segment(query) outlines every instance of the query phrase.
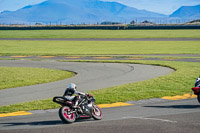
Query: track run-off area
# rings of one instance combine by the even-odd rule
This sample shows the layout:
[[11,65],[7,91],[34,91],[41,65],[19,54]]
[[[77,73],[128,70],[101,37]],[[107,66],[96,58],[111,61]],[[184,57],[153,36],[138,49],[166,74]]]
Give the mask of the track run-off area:
[[[92,119],[81,119],[72,124],[63,124],[58,115],[58,109],[44,110],[28,111],[31,115],[16,116],[10,117],[4,117],[0,118],[0,133],[23,133],[27,132],[31,133],[40,132],[47,132],[51,133],[60,132],[81,132],[81,133],[85,132],[90,133],[94,132],[99,133],[105,132],[110,133],[119,133],[123,132],[128,133],[136,132],[140,133],[149,132],[159,132],[168,133],[172,132],[177,133],[191,133],[200,131],[200,111],[199,113],[200,106],[195,98],[191,99],[177,100],[176,98],[171,100],[165,99],[153,98],[153,99],[134,101],[127,101],[131,105],[127,106],[108,108],[103,108],[103,112],[104,118],[100,121],[96,121]],[[174,72],[174,70],[166,67],[147,65],[120,63],[95,63],[73,62],[61,62],[57,61],[57,57],[22,57],[2,56],[2,58],[17,58],[21,60],[4,60],[0,60],[0,66],[13,67],[25,67],[46,68],[73,71],[77,75],[69,79],[48,83],[36,85],[5,89],[0,91],[0,106],[29,101],[48,98],[59,95],[62,95],[68,83],[74,82],[78,86],[78,90],[83,92],[88,91],[115,86],[123,84],[138,82],[162,76]],[[199,59],[185,59],[187,60],[180,59],[180,61],[199,62]],[[48,60],[34,61],[28,59],[36,59],[41,58]],[[101,57],[95,57],[96,60],[106,59]],[[163,41],[170,41],[170,39],[160,40]],[[106,58],[109,60],[116,57]],[[188,41],[196,41],[189,39]],[[67,59],[74,59],[70,57]],[[150,39],[145,41],[151,41]],[[79,60],[82,58],[76,58]],[[196,40],[199,41],[198,37]]]

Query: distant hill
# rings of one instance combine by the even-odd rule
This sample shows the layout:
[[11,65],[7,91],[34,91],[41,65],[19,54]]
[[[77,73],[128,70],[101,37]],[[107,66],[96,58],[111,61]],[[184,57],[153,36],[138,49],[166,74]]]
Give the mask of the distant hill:
[[200,17],[200,5],[195,5],[197,6],[183,6],[181,7],[170,15],[169,17],[183,18],[188,19],[199,19]]
[[144,10],[139,10],[135,8],[126,6],[122,4],[115,2],[106,2],[98,0],[48,0],[39,4],[27,6],[23,8],[16,11],[4,12],[3,11],[0,15],[0,23],[6,24],[15,23],[29,23],[33,22],[48,23],[59,23],[61,22],[65,24],[72,24],[93,23],[93,24],[98,22],[99,23],[107,21],[116,22],[129,22],[134,19],[139,18],[147,19],[154,18],[159,18],[166,17],[165,15],[148,11]]

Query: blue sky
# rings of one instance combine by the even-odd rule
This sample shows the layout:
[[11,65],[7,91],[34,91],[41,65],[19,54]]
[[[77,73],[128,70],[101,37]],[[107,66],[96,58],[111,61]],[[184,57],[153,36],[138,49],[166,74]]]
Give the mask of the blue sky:
[[[164,14],[168,15],[170,14],[179,8],[179,7],[184,6],[189,6],[196,5],[200,4],[200,0],[102,0],[105,1],[112,1],[117,2],[130,6],[140,9],[144,9],[147,10]],[[0,11],[1,11],[5,10],[14,11],[28,5],[31,5],[39,3],[44,1],[46,0],[0,0]]]
[[14,11],[28,5],[37,4],[46,0],[0,0],[0,11],[1,11],[5,10]]

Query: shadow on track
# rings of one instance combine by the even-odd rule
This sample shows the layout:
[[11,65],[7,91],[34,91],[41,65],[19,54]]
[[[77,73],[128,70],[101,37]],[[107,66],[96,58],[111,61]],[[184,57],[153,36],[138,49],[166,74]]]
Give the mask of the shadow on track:
[[[64,123],[60,120],[54,120],[50,121],[43,121],[29,122],[16,122],[4,123],[0,123],[3,124],[8,127],[11,126],[26,126],[24,125],[31,126],[51,126],[51,125],[53,126],[58,125],[62,125],[67,123]],[[92,119],[86,119],[80,118],[82,119],[78,119],[73,123],[79,123],[91,121],[95,121]]]
[[56,120],[52,121],[44,121],[30,122],[17,122],[3,123],[1,124],[4,124],[8,126],[21,126],[28,125],[33,126],[42,125],[46,126],[44,125],[57,125],[62,124],[62,121]]

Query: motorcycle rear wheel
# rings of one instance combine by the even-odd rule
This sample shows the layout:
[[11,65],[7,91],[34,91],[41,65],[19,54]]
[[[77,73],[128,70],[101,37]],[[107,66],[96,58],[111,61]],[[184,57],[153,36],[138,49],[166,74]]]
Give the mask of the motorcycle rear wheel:
[[101,120],[103,116],[102,111],[97,105],[93,105],[92,113],[92,117],[96,120]]
[[76,114],[71,112],[71,110],[68,106],[64,106],[60,108],[59,111],[59,116],[61,120],[65,123],[73,123],[76,119]]

